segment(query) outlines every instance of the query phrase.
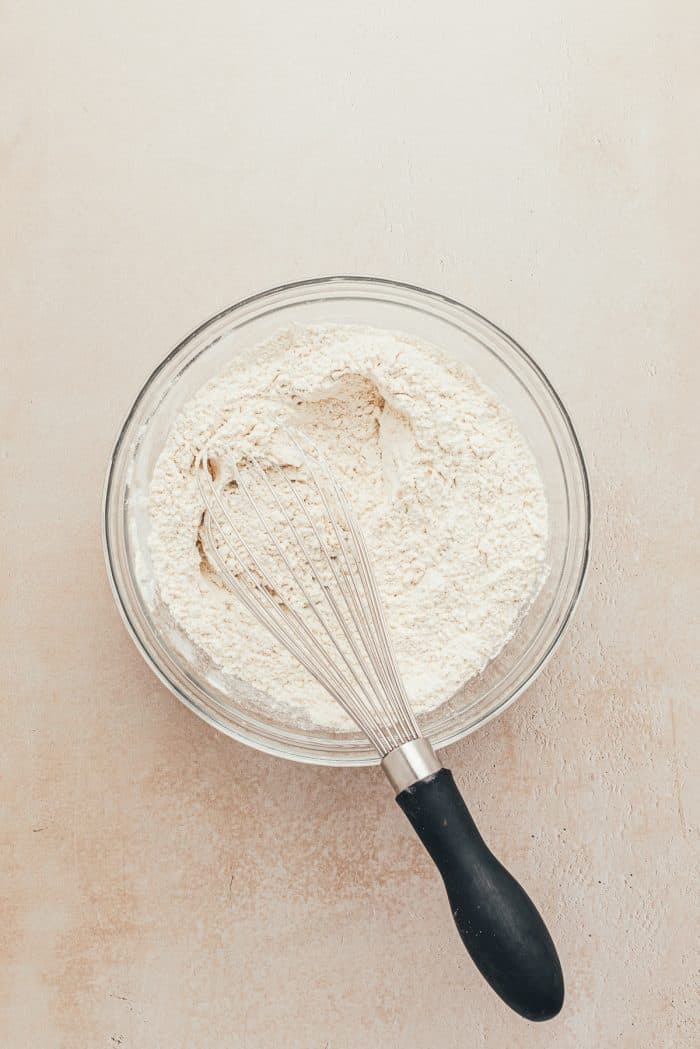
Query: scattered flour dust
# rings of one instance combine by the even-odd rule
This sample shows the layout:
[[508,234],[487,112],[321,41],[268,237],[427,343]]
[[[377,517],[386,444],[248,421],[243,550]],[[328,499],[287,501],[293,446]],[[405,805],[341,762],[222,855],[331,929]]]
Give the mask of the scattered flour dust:
[[[252,452],[268,455],[278,416],[309,435],[334,467],[361,522],[383,597],[396,654],[414,708],[419,714],[440,705],[502,650],[546,578],[547,507],[542,482],[532,455],[508,412],[472,373],[432,347],[400,333],[363,327],[327,325],[284,329],[206,384],[175,419],[154,471],[149,496],[150,548],[158,596],[173,620],[217,671],[263,693],[257,699],[285,721],[333,729],[349,728],[349,720],[336,703],[207,570],[200,535],[202,508],[194,471],[194,454],[206,445],[220,462]],[[285,448],[272,448],[278,462],[285,464]]]

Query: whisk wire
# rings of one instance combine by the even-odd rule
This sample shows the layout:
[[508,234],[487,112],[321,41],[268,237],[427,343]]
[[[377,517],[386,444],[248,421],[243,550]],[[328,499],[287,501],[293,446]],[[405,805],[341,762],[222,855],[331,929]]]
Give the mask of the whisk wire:
[[[311,576],[306,582],[265,512],[238,464],[233,467],[235,486],[260,526],[263,550],[257,551],[234,519],[210,470],[211,459],[205,448],[196,458],[197,485],[205,508],[203,521],[206,553],[224,585],[237,596],[246,609],[282,644],[350,715],[382,755],[421,735],[406,695],[388,635],[385,614],[362,532],[342,489],[325,458],[305,435],[298,435],[283,428],[301,455],[311,486],[306,489],[312,500],[304,499],[282,466],[247,455],[248,478],[260,486],[281,518]],[[293,595],[297,593],[321,630],[314,629],[295,606]],[[289,578],[285,585],[275,575],[282,566]],[[330,625],[322,608],[327,608],[340,633]],[[314,500],[322,516],[318,522],[309,502]],[[290,506],[281,497],[277,482],[281,482]],[[289,579],[293,584],[293,594],[288,597]]]
[[382,663],[386,669],[397,695],[397,707],[407,722],[409,733],[419,734],[417,723],[408,700],[402,678],[399,674],[382,603],[379,599],[371,563],[357,526],[351,519],[351,533],[356,543],[359,557],[358,570],[364,581],[367,592],[374,629],[374,637],[378,638],[382,653]]
[[[365,709],[349,681],[330,657],[303,619],[293,607],[287,607],[286,611],[302,635],[295,634],[273,594],[280,594],[280,584],[267,572],[231,517],[209,475],[205,456],[198,465],[198,485],[207,513],[205,532],[207,539],[207,551],[224,583],[241,601],[251,614],[269,630],[329,692],[338,703],[343,706],[380,752],[384,753],[393,748],[393,742],[366,715]],[[261,600],[254,598],[246,586],[237,579],[225,563],[212,534],[212,522],[243,575]],[[235,547],[221,519],[238,541],[261,578],[256,578],[250,566]]]
[[[383,741],[364,716],[361,706],[355,704],[350,684],[328,657],[306,625],[293,609],[288,609],[302,633],[302,638],[295,636],[276,602],[266,588],[274,589],[274,581],[263,573],[263,584],[253,577],[244,561],[234,552],[240,568],[244,573],[265,604],[261,605],[248,591],[232,573],[219,554],[211,532],[211,519],[207,519],[206,531],[208,539],[208,551],[222,579],[253,616],[269,630],[329,692],[342,705],[347,705],[348,710],[376,747],[383,747]],[[216,519],[216,525],[228,546],[228,538]]]
[[[368,692],[356,669],[343,650],[323,615],[294,568],[270,525],[261,513],[258,505],[244,481],[240,470],[236,467],[236,477],[239,485],[247,498],[264,530],[320,625],[357,685],[368,704],[375,708],[375,713],[379,716],[381,707],[374,678],[368,671],[334,597],[329,588],[323,584],[316,560],[301,536],[293,520],[266,476],[266,472],[256,458],[251,457],[250,461],[282,514],[303,557],[311,568],[322,595],[330,607],[344,635],[359,666],[372,689],[372,693]],[[269,467],[283,478],[297,500],[311,527],[315,537],[325,555],[331,571],[335,575],[332,559],[313,519],[281,468],[274,463]]]
[[[352,596],[351,603],[360,613],[364,628],[360,632],[364,644],[383,683],[385,696],[388,700],[397,725],[402,729],[400,743],[407,738],[413,738],[419,735],[418,727],[409,704],[388,637],[388,632],[377,585],[361,531],[358,526],[355,516],[344,495],[324,456],[314,447],[314,452],[324,469],[345,519],[352,542],[348,543],[333,514],[323,487],[316,476],[313,463],[295,439],[296,444],[307,460],[309,470],[319,490],[328,516],[332,524],[344,559]],[[360,590],[366,594],[370,613],[368,617]],[[357,587],[356,578],[359,573],[362,583],[362,588]],[[355,572],[349,562],[349,556],[354,561]],[[345,590],[341,587],[344,596],[347,600]]]
[[[331,633],[331,639],[351,672],[376,717],[383,721],[383,692],[381,682],[363,657],[352,630],[331,588],[323,582],[314,557],[298,531],[293,520],[265,475],[260,463],[255,462],[269,491],[283,515],[302,554],[306,558],[315,574],[322,593],[330,608],[371,691],[367,690],[355,671],[353,664],[348,660]],[[344,600],[361,644],[365,641],[361,627],[347,600],[345,589],[325,540],[308,508],[283,470],[274,463],[270,468],[282,479],[310,527],[328,568]],[[401,739],[397,738],[390,723],[382,725],[394,746],[400,745]],[[324,621],[324,627],[330,632]]]

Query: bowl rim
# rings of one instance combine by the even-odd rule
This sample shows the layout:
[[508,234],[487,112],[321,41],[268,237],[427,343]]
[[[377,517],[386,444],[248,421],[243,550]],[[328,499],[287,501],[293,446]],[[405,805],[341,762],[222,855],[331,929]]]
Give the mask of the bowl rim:
[[558,411],[568,436],[581,483],[583,535],[580,542],[581,552],[577,573],[570,597],[548,646],[520,684],[495,707],[464,728],[455,731],[439,744],[440,748],[459,741],[486,725],[507,710],[535,681],[556,651],[578,605],[584,586],[590,562],[592,513],[589,476],[580,441],[569,413],[556,390],[539,364],[514,338],[479,311],[454,298],[418,285],[383,277],[345,274],[333,274],[284,283],[243,298],[210,316],[185,335],[148,374],[122,419],[110,452],[102,493],[101,510],[101,539],[111,591],[123,623],[141,655],[160,681],[189,709],[219,732],[269,755],[308,764],[348,767],[373,765],[379,763],[380,755],[339,751],[335,754],[286,750],[281,746],[274,747],[230,724],[225,724],[192,700],[166,673],[149,650],[132,620],[117,579],[110,536],[109,511],[116,463],[130,423],[142,400],[157,378],[187,345],[207,329],[242,308],[287,292],[329,285],[349,283],[413,293],[464,312],[498,334],[537,376]]

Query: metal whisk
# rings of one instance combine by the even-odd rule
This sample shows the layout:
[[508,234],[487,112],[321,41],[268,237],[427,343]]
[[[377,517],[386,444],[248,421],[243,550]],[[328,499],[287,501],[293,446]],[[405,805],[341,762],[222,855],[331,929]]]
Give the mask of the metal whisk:
[[326,458],[305,434],[281,427],[293,463],[284,465],[272,456],[226,456],[226,475],[218,458],[204,449],[196,458],[196,476],[204,508],[201,536],[204,553],[216,576],[348,713],[381,756],[381,763],[402,807],[443,877],[457,928],[469,953],[489,983],[513,1009],[532,1020],[554,1017],[563,1003],[563,979],[557,953],[544,923],[527,894],[485,846],[448,769],[444,768],[417,724],[396,662],[378,585],[361,526]]

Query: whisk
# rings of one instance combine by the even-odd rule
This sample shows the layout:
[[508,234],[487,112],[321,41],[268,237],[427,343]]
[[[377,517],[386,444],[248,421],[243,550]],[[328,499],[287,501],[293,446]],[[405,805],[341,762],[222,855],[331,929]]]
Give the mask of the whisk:
[[342,707],[376,749],[397,800],[442,875],[457,929],[468,952],[491,987],[517,1012],[531,1020],[545,1020],[559,1013],[564,997],[563,976],[554,944],[542,919],[528,895],[489,850],[480,835],[449,770],[445,769],[417,723],[397,664],[371,559],[358,519],[328,461],[306,434],[280,427],[287,449],[286,456],[225,455],[226,471],[219,456],[205,448],[196,459],[196,475],[203,506],[201,547],[216,577],[305,668]]

